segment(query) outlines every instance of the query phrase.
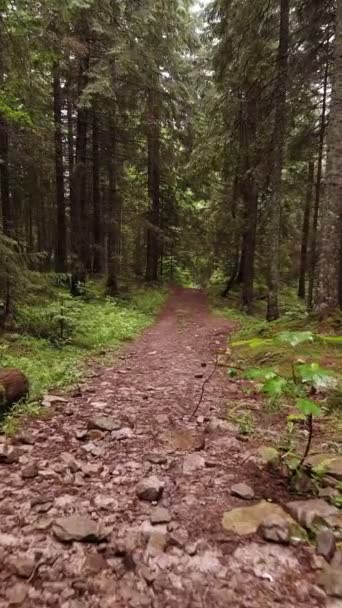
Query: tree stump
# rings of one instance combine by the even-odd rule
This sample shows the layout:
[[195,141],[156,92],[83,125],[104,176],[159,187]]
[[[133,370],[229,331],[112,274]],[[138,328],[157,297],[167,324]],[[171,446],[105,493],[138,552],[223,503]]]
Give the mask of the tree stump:
[[29,389],[29,383],[27,378],[20,370],[13,368],[0,368],[0,407],[6,407],[11,406],[27,396]]

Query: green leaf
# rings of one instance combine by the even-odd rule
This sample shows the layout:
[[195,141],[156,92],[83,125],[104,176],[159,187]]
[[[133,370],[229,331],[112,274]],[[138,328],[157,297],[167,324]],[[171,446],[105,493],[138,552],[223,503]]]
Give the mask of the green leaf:
[[337,379],[333,377],[333,373],[329,370],[325,370],[316,363],[300,365],[297,368],[298,374],[301,380],[305,384],[311,384],[317,389],[331,389],[336,387],[337,383]]
[[262,391],[272,397],[277,397],[281,396],[284,392],[285,388],[287,384],[287,380],[279,375],[275,377],[267,380],[263,386]]
[[298,399],[296,402],[296,406],[300,413],[304,415],[305,416],[320,416],[321,414],[321,409],[319,405],[313,401],[306,399]]
[[251,380],[269,380],[276,377],[277,376],[277,372],[272,368],[252,368],[245,373],[245,378]]
[[314,342],[314,337],[313,333],[308,331],[304,332],[292,332],[288,331],[282,333],[278,335],[276,339],[280,342],[289,344],[294,347],[300,344],[307,342]]

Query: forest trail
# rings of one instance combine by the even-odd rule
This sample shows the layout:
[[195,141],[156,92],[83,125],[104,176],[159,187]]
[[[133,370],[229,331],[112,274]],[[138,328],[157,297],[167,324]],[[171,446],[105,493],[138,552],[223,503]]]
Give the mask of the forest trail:
[[[237,430],[222,420],[228,403],[245,397],[239,380],[228,380],[224,369],[219,367],[206,387],[203,401],[193,423],[188,422],[200,398],[204,381],[213,371],[217,352],[224,347],[232,324],[209,313],[205,296],[201,292],[176,288],[154,326],[122,351],[114,367],[95,371],[92,378],[63,402],[56,404],[52,417],[32,422],[18,437],[14,452],[6,464],[3,447],[0,471],[0,608],[11,605],[71,608],[186,607],[221,608],[313,607],[326,605],[321,592],[313,583],[317,576],[312,569],[312,556],[308,550],[264,542],[257,536],[241,537],[225,532],[222,526],[223,513],[233,508],[256,503],[267,496],[273,481],[270,473],[261,472],[246,462],[246,453],[254,445],[239,440]],[[231,495],[231,486],[239,482],[248,482],[256,494],[251,503]],[[283,497],[277,486],[278,501]],[[158,507],[149,501],[159,499]]]

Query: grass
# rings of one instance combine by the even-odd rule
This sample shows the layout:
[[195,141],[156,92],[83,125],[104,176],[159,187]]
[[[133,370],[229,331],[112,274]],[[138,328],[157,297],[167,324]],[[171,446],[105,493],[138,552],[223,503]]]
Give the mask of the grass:
[[59,289],[57,301],[47,301],[44,305],[36,304],[19,308],[17,333],[3,336],[0,340],[0,367],[17,367],[28,377],[30,384],[29,400],[25,403],[15,406],[5,418],[2,425],[4,432],[13,433],[23,417],[40,415],[41,409],[39,403],[44,393],[76,385],[84,375],[88,359],[92,357],[104,357],[118,349],[121,344],[132,340],[145,328],[151,324],[166,298],[168,291],[161,289],[146,289],[136,291],[122,300],[104,299],[99,291],[92,295],[92,299],[88,301],[70,299],[65,291]]

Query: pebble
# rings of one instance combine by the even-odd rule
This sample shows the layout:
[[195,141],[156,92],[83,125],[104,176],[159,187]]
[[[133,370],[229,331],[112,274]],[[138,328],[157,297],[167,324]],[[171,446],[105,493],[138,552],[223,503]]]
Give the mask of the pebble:
[[260,525],[258,529],[259,535],[265,540],[271,542],[282,544],[288,544],[290,540],[290,530],[289,525],[286,519],[276,515],[272,515],[267,517]]
[[244,500],[252,500],[255,496],[254,490],[251,487],[244,483],[238,483],[240,484],[233,485],[231,488],[231,492],[232,496],[235,496]]
[[137,486],[136,489],[136,493],[139,499],[150,502],[158,501],[161,497],[164,490],[165,484],[161,481],[155,476],[152,476],[142,480]]
[[319,531],[316,537],[316,551],[317,555],[324,557],[329,563],[335,555],[336,547],[336,542],[335,537],[331,529],[324,529]]

